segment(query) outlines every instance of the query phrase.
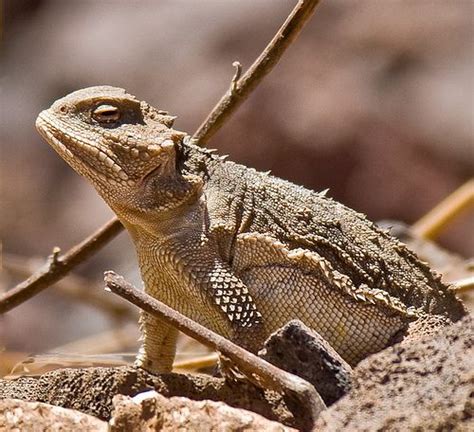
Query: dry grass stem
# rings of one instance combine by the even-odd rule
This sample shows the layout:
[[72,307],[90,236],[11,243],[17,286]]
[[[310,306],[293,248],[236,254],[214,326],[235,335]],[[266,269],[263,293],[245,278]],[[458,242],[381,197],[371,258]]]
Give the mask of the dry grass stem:
[[474,203],[474,179],[471,179],[447,197],[412,226],[411,229],[416,236],[429,239],[434,239],[440,234],[442,230],[460,214],[466,210],[473,207]]

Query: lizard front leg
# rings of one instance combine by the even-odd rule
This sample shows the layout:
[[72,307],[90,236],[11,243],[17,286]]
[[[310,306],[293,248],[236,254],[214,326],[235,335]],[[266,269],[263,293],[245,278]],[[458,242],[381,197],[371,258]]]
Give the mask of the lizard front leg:
[[140,325],[142,346],[141,346],[135,362],[135,366],[142,368],[150,372],[169,372],[171,371],[176,351],[176,345],[178,334],[178,330],[168,325],[162,321],[145,312],[142,311],[140,315]]
[[[194,245],[188,240],[182,242],[175,238],[172,247],[157,248],[157,254],[152,257],[139,256],[142,276],[145,283],[145,292],[200,324],[216,332],[253,351],[257,351],[264,339],[262,334],[261,315],[257,309],[245,285],[232,271],[229,265],[221,259],[214,244],[206,241]],[[135,365],[153,372],[165,372],[171,370],[176,348],[177,331],[147,313],[142,313],[141,318],[142,346]],[[155,274],[158,268],[160,272],[160,281],[156,280]]]

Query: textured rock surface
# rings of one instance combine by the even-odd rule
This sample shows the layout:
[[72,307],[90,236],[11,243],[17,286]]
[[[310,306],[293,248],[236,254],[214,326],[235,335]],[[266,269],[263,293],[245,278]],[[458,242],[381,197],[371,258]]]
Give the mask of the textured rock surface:
[[[467,317],[436,336],[428,336],[408,345],[396,345],[363,361],[353,372],[353,389],[322,414],[317,423],[317,431],[337,431],[344,430],[371,431],[375,430],[394,431],[416,430],[421,431],[465,431],[474,429],[474,323],[472,317]],[[135,368],[115,368],[64,369],[42,375],[39,379],[23,378],[12,381],[0,380],[0,398],[13,397],[30,400],[37,400],[75,409],[109,419],[112,409],[112,398],[117,394],[134,395],[154,388],[166,397],[185,395],[192,399],[207,399],[220,400],[236,407],[252,410],[290,425],[296,425],[303,413],[294,412],[294,418],[278,395],[266,398],[254,388],[241,383],[232,385],[221,379],[202,376],[167,374],[155,377]]]
[[78,411],[72,410],[37,402],[29,402],[13,399],[0,400],[0,431],[5,432],[18,432],[22,431],[43,432],[63,432],[70,431],[93,432],[105,432],[108,430],[105,422],[91,416]]
[[295,427],[305,423],[304,412],[298,411],[299,407],[293,407],[291,413],[282,397],[275,393],[262,391],[250,384],[242,382],[231,384],[222,379],[203,375],[163,374],[156,376],[132,367],[104,368],[97,367],[84,369],[61,369],[42,375],[38,378],[25,377],[14,380],[0,380],[0,398],[14,398],[48,403],[74,409],[108,420],[111,414],[113,397],[118,394],[130,396],[149,390],[155,390],[167,397],[182,396],[196,400],[207,399],[221,401],[238,408],[249,409],[270,418]]
[[447,328],[440,334],[434,337],[427,337],[407,346],[396,345],[363,361],[354,371],[354,386],[351,392],[322,414],[317,423],[317,429],[321,431],[336,431],[343,430],[372,431],[376,430],[393,431],[417,430],[422,431],[474,430],[474,323],[472,317],[468,316],[456,324]]
[[297,430],[285,427],[278,423],[270,421],[259,415],[249,411],[233,408],[221,402],[205,401],[194,401],[181,397],[166,398],[154,391],[140,394],[133,398],[120,395],[114,397],[114,411],[110,423],[110,432],[137,431],[161,431],[165,432],[178,431],[211,431],[215,432],[234,431],[246,432],[255,431],[282,432]]
[[264,348],[259,354],[264,359],[289,372],[299,376],[314,385],[326,404],[330,405],[340,398],[350,390],[352,369],[320,335],[307,327],[301,322],[297,320],[293,320],[272,335],[265,343]]

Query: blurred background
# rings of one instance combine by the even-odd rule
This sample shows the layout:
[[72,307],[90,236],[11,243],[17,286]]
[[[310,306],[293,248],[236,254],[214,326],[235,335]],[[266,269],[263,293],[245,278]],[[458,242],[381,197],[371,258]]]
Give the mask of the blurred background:
[[[279,64],[209,144],[236,161],[317,190],[330,189],[329,195],[349,206],[368,215],[371,220],[394,219],[411,224],[473,175],[473,119],[474,3],[470,0],[384,0],[325,0]],[[179,116],[174,127],[192,133],[227,89],[234,72],[232,62],[238,59],[246,70],[269,41],[296,2],[270,0],[184,1],[7,0],[3,5],[3,27],[0,76],[1,216],[0,224],[4,258],[0,289],[10,288],[42,264],[55,245],[67,250],[113,216],[89,184],[72,171],[38,135],[33,127],[37,114],[58,98],[81,87],[108,84],[124,88],[153,105]],[[74,275],[0,318],[0,345],[6,348],[3,359],[9,362],[26,354],[49,351],[91,353],[135,350],[137,333],[134,312],[102,292],[102,271],[113,269],[140,285],[134,251],[126,234],[122,234],[95,257],[77,269]],[[472,219],[467,214],[448,227],[439,241],[443,246],[466,257],[473,254]],[[91,292],[96,300],[84,299],[84,290]]]

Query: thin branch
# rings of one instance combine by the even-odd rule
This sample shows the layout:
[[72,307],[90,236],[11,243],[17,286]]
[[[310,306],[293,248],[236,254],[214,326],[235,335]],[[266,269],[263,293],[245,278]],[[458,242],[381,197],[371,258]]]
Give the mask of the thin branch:
[[285,393],[296,398],[306,409],[313,422],[315,421],[321,411],[325,409],[325,404],[313,386],[301,378],[280,369],[194,321],[155,299],[144,292],[138,290],[114,272],[105,272],[105,279],[106,289],[129,301],[148,313],[156,317],[203,344],[221,353],[227,358],[231,360],[248,379],[263,388]]
[[30,277],[2,295],[0,298],[0,315],[10,310],[39,293],[44,289],[48,287],[62,278],[73,268],[85,260],[99,250],[113,238],[122,231],[123,227],[116,217],[100,228],[94,233],[72,248],[63,255],[59,255],[59,248],[54,248],[52,255],[48,259],[46,265]]
[[[135,321],[137,320],[137,315],[133,310],[117,300],[104,295],[101,290],[97,290],[96,284],[91,285],[90,281],[71,272],[66,278],[58,282],[55,287],[55,292],[62,295],[97,309],[113,318],[118,320],[125,319]],[[7,272],[23,278],[28,276],[33,273],[40,264],[41,259],[20,256],[12,254],[3,254],[3,270]]]
[[474,290],[474,276],[470,276],[465,278],[456,280],[451,282],[452,284],[451,290],[452,289],[458,293],[463,293]]
[[474,205],[474,179],[471,179],[443,200],[411,227],[411,231],[416,235],[423,238],[433,239],[456,217],[461,213]]
[[308,21],[320,0],[300,0],[276,34],[264,50],[247,71],[240,79],[233,79],[231,87],[227,92],[220,100],[206,119],[199,127],[192,137],[191,142],[197,145],[204,146],[215,133],[219,130],[230,115],[234,112],[278,62],[285,51],[297,37],[306,22]]
[[177,369],[192,370],[197,370],[197,369],[213,367],[215,366],[218,360],[218,353],[210,353],[212,354],[202,355],[188,359],[179,361],[175,361],[173,364],[173,372]]

